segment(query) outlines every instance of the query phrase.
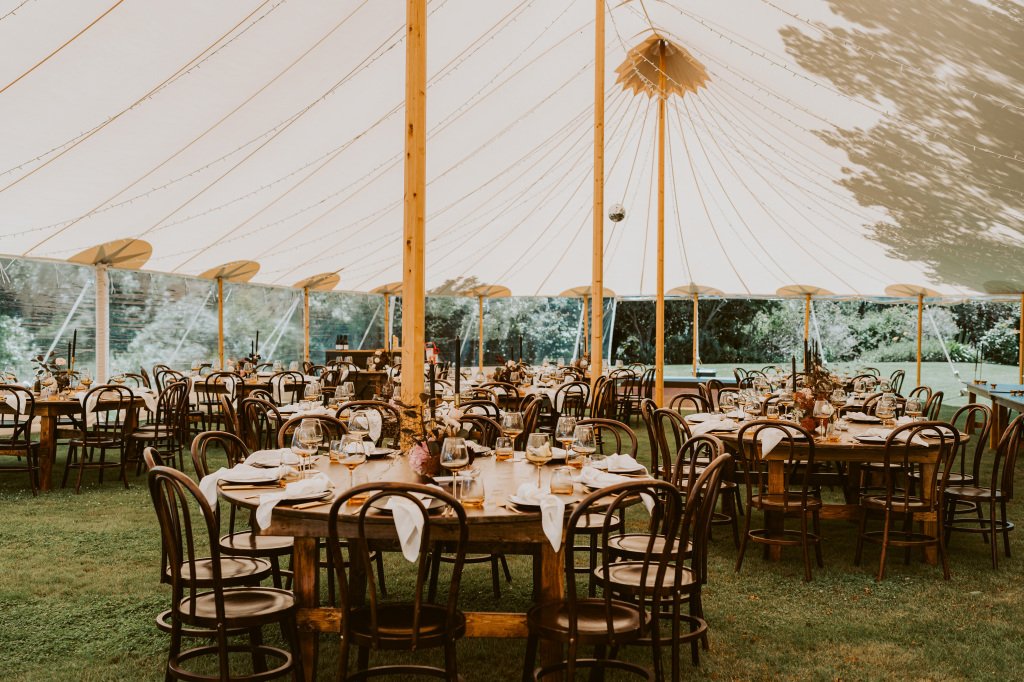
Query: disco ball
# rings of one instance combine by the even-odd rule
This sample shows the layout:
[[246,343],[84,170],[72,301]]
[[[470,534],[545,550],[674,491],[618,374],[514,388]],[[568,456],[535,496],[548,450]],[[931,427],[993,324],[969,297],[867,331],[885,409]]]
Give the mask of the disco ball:
[[625,209],[621,204],[615,203],[609,209],[608,217],[611,221],[617,223],[622,221],[625,216]]

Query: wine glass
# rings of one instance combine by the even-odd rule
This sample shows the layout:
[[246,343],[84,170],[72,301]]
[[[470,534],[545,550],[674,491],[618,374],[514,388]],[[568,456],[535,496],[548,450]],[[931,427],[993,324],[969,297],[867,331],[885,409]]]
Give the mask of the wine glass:
[[736,398],[734,393],[730,392],[729,393],[720,394],[719,405],[720,409],[723,414],[728,414],[736,409]]
[[503,433],[514,440],[525,430],[522,412],[506,412],[501,419],[501,425]]
[[557,421],[555,431],[555,439],[561,443],[566,453],[566,458],[567,464],[574,466],[575,457],[572,457],[571,446],[575,439],[576,418],[569,416],[560,416]]
[[441,466],[452,472],[453,476],[453,491],[457,496],[458,474],[457,472],[469,464],[469,452],[464,439],[460,437],[446,437],[441,447],[440,462]]
[[544,464],[551,460],[553,456],[548,435],[541,433],[531,433],[528,437],[526,447],[526,459],[537,466],[537,488],[540,489],[541,485],[541,469]]
[[292,452],[295,453],[299,460],[299,473],[300,477],[305,477],[307,470],[311,465],[311,458],[317,451],[318,446],[323,437],[321,433],[319,438],[311,425],[306,423],[309,420],[304,420],[292,433],[291,448]]
[[784,387],[781,391],[778,397],[778,404],[788,412],[790,411],[794,403],[794,395],[791,389]]
[[362,439],[356,436],[349,434],[345,434],[339,443],[340,447],[340,453],[339,462],[347,467],[350,475],[350,489],[354,484],[354,470],[367,461],[367,458]]
[[369,413],[365,410],[354,410],[349,414],[348,427],[348,433],[354,436],[358,436],[361,440],[370,434],[370,418]]
[[83,368],[80,375],[80,384],[88,390],[92,383],[93,383],[93,379],[90,372],[86,369]]
[[594,456],[597,451],[596,437],[593,425],[588,424],[576,425],[573,433],[574,439],[572,446],[573,451],[579,455],[579,467],[576,466],[576,460],[570,461],[569,464],[577,468],[581,468],[584,461],[588,458]]
[[827,434],[827,424],[836,410],[828,400],[816,400],[813,407],[812,416],[819,422],[821,433],[823,437]]
[[915,395],[907,399],[905,405],[905,414],[910,417],[915,421],[919,420],[923,411],[923,404],[921,399]]
[[320,397],[322,389],[320,383],[315,379],[306,383],[304,390],[304,399],[311,402],[317,401]]

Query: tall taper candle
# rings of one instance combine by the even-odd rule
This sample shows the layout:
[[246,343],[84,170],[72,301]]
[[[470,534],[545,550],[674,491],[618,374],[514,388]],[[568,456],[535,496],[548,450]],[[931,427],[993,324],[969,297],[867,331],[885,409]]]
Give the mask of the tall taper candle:
[[429,365],[429,396],[428,401],[430,418],[434,420],[435,414],[434,400],[435,392],[435,365],[432,361],[428,363]]
[[70,356],[68,360],[70,364],[72,358],[75,357],[77,350],[77,328],[73,332]]
[[258,354],[259,350],[259,331],[257,328],[256,335],[254,345],[254,354]]
[[461,346],[459,337],[455,337],[454,354],[454,365],[455,369],[454,384],[454,390],[456,394],[460,394],[461,368]]
[[520,364],[523,359],[523,336],[521,333],[519,336],[519,350],[518,357]]
[[793,392],[795,393],[797,389],[797,377],[796,368],[795,355],[791,357],[792,363],[792,375]]

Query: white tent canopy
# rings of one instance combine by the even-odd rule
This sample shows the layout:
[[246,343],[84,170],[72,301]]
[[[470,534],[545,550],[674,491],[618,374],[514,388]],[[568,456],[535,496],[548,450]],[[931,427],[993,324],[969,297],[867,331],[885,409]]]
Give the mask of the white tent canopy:
[[[653,31],[684,47],[706,67],[710,82],[698,93],[669,100],[666,280],[699,282],[734,295],[765,295],[798,280],[842,295],[883,296],[886,285],[909,282],[952,296],[1024,291],[1024,228],[1021,211],[1024,9],[1009,0],[937,3],[930,0],[835,2],[819,0],[631,0],[607,8],[606,204],[623,203],[626,219],[606,227],[605,285],[626,296],[655,292],[654,104],[615,85],[615,67]],[[252,260],[260,266],[252,282],[289,286],[313,274],[338,272],[342,289],[367,291],[401,278],[402,186],[405,3],[346,0],[142,3],[84,0],[55,6],[43,0],[2,0],[0,4],[0,254],[65,260],[104,241],[136,237],[154,247],[146,269],[194,276],[231,261]],[[492,2],[433,0],[428,4],[427,290],[451,281],[510,283],[520,295],[553,295],[590,278],[593,0]]]

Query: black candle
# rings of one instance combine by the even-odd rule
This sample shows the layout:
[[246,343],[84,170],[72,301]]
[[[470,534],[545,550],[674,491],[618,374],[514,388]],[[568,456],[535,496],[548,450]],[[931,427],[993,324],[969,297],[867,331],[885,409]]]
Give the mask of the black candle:
[[521,363],[523,359],[523,337],[520,333],[519,340],[519,351],[518,356],[520,364]]
[[77,329],[74,329],[70,353],[70,357],[68,359],[70,364],[72,358],[74,357],[77,351]]
[[796,368],[795,355],[791,357],[792,365],[792,376],[793,392],[795,393],[797,389],[797,383],[796,385],[797,379]]
[[459,337],[455,337],[454,354],[455,369],[454,384],[454,390],[456,394],[460,394],[461,366],[461,346]]
[[255,344],[253,340],[251,338],[250,345],[250,356],[255,355]]
[[257,330],[254,345],[254,355],[259,352],[259,330]]
[[428,363],[429,365],[429,369],[428,373],[429,377],[429,412],[432,420],[435,416],[434,400],[435,392],[435,365],[432,361]]

